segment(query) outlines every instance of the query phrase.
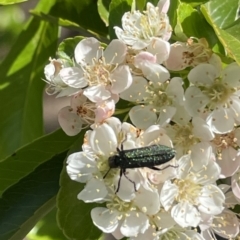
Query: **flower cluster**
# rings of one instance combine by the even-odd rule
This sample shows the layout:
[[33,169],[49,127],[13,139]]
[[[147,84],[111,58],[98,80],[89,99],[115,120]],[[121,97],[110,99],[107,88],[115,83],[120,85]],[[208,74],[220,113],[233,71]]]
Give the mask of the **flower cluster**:
[[[186,239],[206,240],[215,239],[219,236],[228,239],[234,239],[239,233],[239,220],[236,213],[231,210],[240,202],[240,71],[240,67],[235,62],[223,67],[221,60],[209,47],[206,39],[189,38],[186,42],[169,43],[172,31],[167,13],[171,0],[160,0],[156,7],[148,2],[145,12],[133,11],[125,13],[122,18],[122,28],[114,27],[118,39],[113,41],[104,49],[96,38],[86,38],[79,42],[75,48],[73,65],[69,65],[62,59],[51,59],[45,70],[46,80],[49,84],[48,93],[71,97],[71,104],[59,111],[59,123],[67,135],[75,135],[88,126],[92,129],[86,131],[82,151],[69,155],[67,162],[67,171],[71,179],[86,184],[84,189],[76,197],[85,202],[105,203],[104,207],[95,207],[91,212],[93,223],[105,233],[111,233],[117,240],[127,236],[130,240]],[[109,164],[113,156],[118,155],[120,151],[132,150],[153,145],[162,145],[176,149],[176,157],[160,166],[155,166],[153,160],[149,162],[149,167],[141,167],[142,162],[135,168],[121,166],[122,163],[111,168]],[[122,122],[112,115],[127,113],[132,123]],[[116,105],[124,100],[128,102],[128,109],[115,109]],[[182,70],[189,72],[184,78]],[[131,159],[125,158],[121,161],[131,161]],[[129,162],[124,165],[130,166]]]

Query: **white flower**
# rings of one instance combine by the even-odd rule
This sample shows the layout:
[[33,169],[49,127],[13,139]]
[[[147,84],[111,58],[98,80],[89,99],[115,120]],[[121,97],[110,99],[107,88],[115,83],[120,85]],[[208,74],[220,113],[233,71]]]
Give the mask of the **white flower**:
[[168,10],[170,2],[169,0],[160,0],[157,7],[154,7],[151,3],[147,2],[147,10],[142,13],[138,12],[140,11],[127,12],[123,15],[122,20],[122,24],[123,30],[118,27],[114,27],[117,37],[126,44],[131,46],[134,49],[140,50],[148,46],[154,37],[160,38],[166,41],[168,41],[171,35],[171,31],[172,31],[167,14],[166,14]]
[[50,59],[50,63],[44,67],[44,72],[46,79],[45,81],[50,85],[46,88],[46,92],[48,95],[52,95],[58,93],[57,97],[66,96],[71,95],[79,91],[80,89],[76,86],[73,87],[69,85],[61,78],[60,73],[63,69],[68,67],[64,62],[63,60],[57,59]]
[[108,208],[101,208],[103,207],[94,208],[91,212],[91,216],[94,224],[101,230],[106,233],[112,233],[114,236],[114,231],[119,229],[122,235],[128,237],[137,235],[139,233],[144,233],[149,226],[149,221],[147,216],[143,213],[131,207],[131,203],[125,202],[121,203],[117,200],[112,200],[114,201],[108,204]]
[[176,156],[178,158],[185,154],[190,153],[195,165],[192,167],[196,170],[202,168],[203,165],[207,165],[210,160],[214,157],[212,147],[211,140],[213,140],[214,136],[213,132],[212,132],[210,127],[203,119],[198,117],[194,117],[189,123],[188,118],[180,124],[176,124],[172,125],[168,124],[165,128],[168,135],[173,141],[174,148],[175,148],[177,153]]
[[119,65],[124,63],[127,51],[127,47],[123,43],[118,40],[113,40],[107,47],[104,51],[100,44],[98,40],[94,38],[88,38],[79,42],[75,49],[74,54],[76,62],[76,67],[71,67],[65,68],[60,71],[60,75],[64,82],[73,87],[83,88],[84,94],[89,99],[93,102],[97,102],[106,100],[110,98],[117,99],[118,94],[128,88],[132,82],[132,77],[130,73],[129,67],[126,65]]
[[240,67],[235,63],[229,65],[220,73],[213,65],[209,64],[201,64],[192,69],[188,75],[188,80],[195,86],[191,86],[185,91],[186,103],[186,108],[191,116],[197,116],[205,111],[207,115],[206,120],[211,127],[213,131],[220,134],[230,132],[233,128],[235,123],[240,122],[240,102],[239,98],[240,94],[240,82],[239,84]]
[[[144,76],[151,81],[147,81],[144,77],[134,77],[132,85],[125,91],[119,96],[126,100],[131,101],[135,101],[141,105],[134,106],[130,111],[129,114],[131,120],[138,128],[145,129],[150,126],[154,124],[159,124],[162,126],[170,121],[179,110],[181,111],[184,116],[185,112],[189,120],[190,118],[184,109],[184,94],[182,86],[182,79],[177,77],[172,78],[169,82],[170,75],[168,71],[163,67],[159,65],[152,66],[152,68],[150,64],[148,68],[144,68]],[[175,121],[178,121],[177,117]]]
[[[171,48],[169,57],[164,63],[164,64],[169,70],[178,71],[182,70],[190,66],[193,67],[197,66],[201,63],[210,63],[214,62],[218,67],[221,63],[221,60],[217,55],[213,54],[211,49],[209,47],[207,42],[205,38],[198,39],[196,38],[190,38],[185,42],[175,42],[175,43],[171,45]],[[210,60],[213,59],[214,61]]]
[[115,104],[114,100],[110,99],[105,101],[94,103],[89,100],[82,94],[82,90],[77,94],[72,97],[71,102],[71,106],[68,106],[61,109],[58,114],[58,120],[60,125],[64,131],[67,135],[72,136],[77,134],[84,128],[94,123],[94,122],[98,123],[102,122],[105,118],[111,117],[114,112],[115,108]]
[[240,153],[239,149],[240,143],[240,129],[236,128],[234,128],[231,132],[224,134],[215,134],[215,138],[211,141],[213,149],[213,153],[215,153],[217,162],[218,164],[221,168],[221,173],[220,178],[224,178],[228,177],[233,176],[236,171],[238,171],[240,164]]
[[232,191],[234,194],[236,198],[240,199],[240,170],[238,167],[238,169],[233,175],[231,179],[231,183]]
[[155,66],[156,69],[160,63],[161,65],[167,58],[168,60],[170,49],[170,44],[167,42],[161,39],[157,38],[153,38],[149,45],[145,48],[142,50],[134,50],[130,48],[128,50],[128,63],[130,62],[131,63],[132,62],[136,68],[140,69],[143,73],[146,72],[150,71]]
[[229,210],[225,209],[222,213],[216,216],[207,215],[203,216],[202,217],[204,221],[200,225],[201,233],[205,240],[212,240],[216,233],[217,235],[227,239],[232,239],[238,236],[239,232],[239,221],[235,213]]
[[154,228],[153,227],[149,227],[143,234],[140,234],[136,237],[131,237],[130,240],[163,240],[167,239],[171,240],[173,239],[186,240],[205,240],[202,235],[196,232],[196,230],[191,230],[187,228],[182,228],[179,226],[174,222],[171,227],[165,228],[164,227],[165,224],[170,222],[171,224],[171,219],[167,218],[165,220],[166,215],[165,213],[165,216],[161,216],[163,224],[162,226],[159,226],[158,231]]
[[177,178],[171,181],[169,180],[165,182],[161,190],[160,199],[163,206],[166,211],[171,211],[171,214],[175,221],[182,227],[197,227],[201,220],[201,212],[206,213],[210,215],[216,215],[221,213],[223,209],[223,205],[225,197],[221,190],[214,184],[219,177],[220,169],[215,162],[211,161],[205,166],[201,169],[195,172],[192,166],[195,163],[191,160],[189,155],[184,155],[178,162],[179,166],[179,170]]
[[[117,40],[113,40],[107,47],[103,53],[103,51],[100,46],[100,44],[97,40],[93,38],[89,38],[82,41],[78,44],[75,50],[75,55],[76,61],[81,67],[83,71],[84,77],[88,82],[89,87],[83,92],[91,101],[97,101],[100,97],[102,101],[103,100],[110,97],[109,93],[110,94],[118,94],[128,88],[132,81],[132,79],[129,68],[128,66],[124,65],[118,65],[124,62],[127,51],[126,46]],[[87,52],[86,49],[90,49]]]
[[[91,216],[94,224],[105,233],[112,233],[115,237],[120,238],[124,236],[130,237],[136,236],[140,233],[144,233],[150,226],[149,221],[149,215],[155,214],[159,211],[160,207],[159,195],[156,189],[145,188],[141,187],[133,201],[125,201],[123,200],[113,193],[108,195],[107,199],[106,208],[99,207],[95,208],[91,211]],[[151,201],[148,199],[151,198]]]

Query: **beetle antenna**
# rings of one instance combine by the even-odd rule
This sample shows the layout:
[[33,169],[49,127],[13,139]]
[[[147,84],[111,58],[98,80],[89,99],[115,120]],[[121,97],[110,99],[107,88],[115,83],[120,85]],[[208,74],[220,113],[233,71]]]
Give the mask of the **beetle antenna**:
[[121,151],[123,151],[123,144],[126,140],[127,142],[127,135],[125,135],[125,139],[121,142]]

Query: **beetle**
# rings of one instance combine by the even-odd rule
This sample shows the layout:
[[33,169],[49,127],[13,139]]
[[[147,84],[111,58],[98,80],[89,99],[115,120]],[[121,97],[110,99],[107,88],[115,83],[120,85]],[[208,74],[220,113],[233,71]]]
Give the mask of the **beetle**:
[[156,165],[160,165],[168,162],[175,157],[176,151],[172,148],[167,146],[161,145],[152,145],[133,149],[123,150],[123,144],[121,144],[121,151],[118,147],[117,150],[118,154],[109,157],[108,161],[109,169],[103,178],[105,178],[109,172],[113,168],[120,168],[120,177],[119,177],[117,189],[115,193],[119,192],[121,178],[123,174],[134,186],[135,191],[137,191],[135,182],[130,179],[126,174],[126,168],[139,168],[146,167],[155,170],[163,170],[169,167],[178,167],[176,166],[169,165],[161,169],[156,167]]

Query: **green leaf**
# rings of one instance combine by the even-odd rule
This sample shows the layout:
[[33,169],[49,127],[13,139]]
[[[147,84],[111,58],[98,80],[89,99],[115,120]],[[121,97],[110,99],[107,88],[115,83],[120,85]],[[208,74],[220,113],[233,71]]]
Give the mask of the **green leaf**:
[[61,58],[65,60],[71,65],[73,64],[72,61],[72,60],[74,57],[74,50],[76,46],[80,41],[84,39],[84,37],[77,36],[77,37],[72,38],[68,38],[62,41],[60,44],[58,48],[57,55]]
[[109,31],[110,39],[112,39],[116,38],[115,32],[113,28],[115,26],[117,26],[122,27],[121,20],[124,13],[130,11],[133,0],[112,0],[109,9]]
[[233,23],[236,19],[237,13],[238,15],[239,0],[212,0],[210,1],[204,5],[204,7],[207,11],[211,17],[211,21],[218,27],[222,29],[225,28]]
[[29,0],[0,0],[0,5],[6,5],[15,4],[28,1]]
[[181,0],[181,2],[187,3],[191,5],[193,7],[203,4],[211,0]]
[[169,15],[169,20],[172,27],[174,29],[177,23],[177,13],[176,9],[177,10],[180,3],[181,2],[177,0],[175,1],[171,1],[169,9],[167,13],[168,17]]
[[[228,55],[232,58],[239,64],[240,64],[240,39],[239,30],[238,28],[239,24],[233,25],[233,27],[226,30],[222,30],[215,22],[214,20],[216,20],[216,15],[214,9],[210,8],[208,4],[201,6],[201,10],[203,14],[208,22],[213,28],[219,40],[222,44],[224,48]],[[214,13],[214,19],[213,17],[212,19],[213,15]]]
[[41,165],[33,172],[21,180],[5,192],[0,200],[0,240],[22,240],[26,235],[42,217],[48,213],[56,204],[55,197],[59,188],[59,177],[63,164],[64,159],[67,153],[65,152],[55,156],[50,160]]
[[218,43],[218,40],[215,34],[212,30],[212,29],[204,18],[196,9],[192,8],[189,4],[183,3],[181,3],[178,8],[177,11],[177,25],[175,29],[176,32],[175,32],[177,36],[184,36],[181,34],[185,34],[187,38],[192,37],[202,38],[206,38],[208,42],[211,47]]
[[[84,239],[93,240],[100,238],[101,233],[93,224],[90,214],[91,210],[98,205],[94,203],[85,203],[77,198],[78,193],[83,189],[85,184],[73,181],[69,177],[67,173],[65,167],[61,173],[60,184],[60,190],[58,194],[57,201],[58,215],[58,222],[65,235],[70,239],[79,240],[86,240]],[[69,154],[77,151],[81,151],[80,147],[83,141],[83,133],[81,133],[78,141],[76,141],[74,145],[70,150]]]
[[226,30],[225,28],[226,32],[227,32],[231,35],[238,39],[240,39],[240,19],[236,20],[238,21],[235,21],[233,25],[228,27]]
[[29,174],[41,164],[47,161],[52,158],[56,155],[61,153],[67,150],[73,143],[77,138],[77,136],[73,137],[67,136],[62,130],[58,130],[55,132],[40,138],[36,140],[30,144],[23,147],[4,160],[0,162],[0,196],[11,186],[17,183],[21,179]]
[[137,0],[136,3],[137,9],[141,11],[143,11],[145,9],[147,0]]
[[87,0],[83,1],[69,0],[58,0],[56,4],[52,9],[50,15],[51,15],[55,17],[63,19],[68,20],[77,24],[80,26],[84,29],[88,29],[89,31],[97,33],[102,36],[106,36],[108,32],[108,30],[104,23],[100,17],[98,11],[96,0]]
[[58,25],[64,27],[65,27],[74,31],[83,31],[87,32],[86,30],[81,27],[76,23],[71,21],[60,18],[55,17],[51,15],[40,12],[34,9],[35,10],[30,10],[30,13],[35,17],[41,20],[50,22],[56,25]]
[[101,18],[107,27],[109,24],[108,20],[109,16],[109,6],[111,1],[109,0],[98,0],[97,4],[98,8],[98,12]]
[[[48,61],[49,56],[54,54],[57,46],[58,27],[48,23],[42,23],[35,19],[32,19],[20,34],[15,44],[6,58],[0,66],[1,77],[0,78],[0,110],[1,114],[0,125],[0,159],[1,159],[14,152],[14,150],[26,144],[43,135],[42,99],[42,93],[45,83],[41,79],[43,76],[43,70],[44,66]],[[42,0],[37,8],[43,11],[49,11],[54,1]]]
[[31,232],[27,235],[27,239],[30,240],[66,240],[66,238],[63,234],[62,232],[57,225],[56,219],[56,215],[57,211],[56,207],[50,211],[47,215],[38,222]]
[[46,21],[55,25],[58,25],[62,27],[66,28],[70,30],[79,32],[81,35],[90,37],[91,36],[95,37],[102,40],[103,41],[107,42],[106,38],[101,36],[95,32],[89,31],[85,29],[76,23],[66,19],[54,17],[54,16],[40,12],[35,10],[31,10],[30,13],[35,17],[41,20]]

